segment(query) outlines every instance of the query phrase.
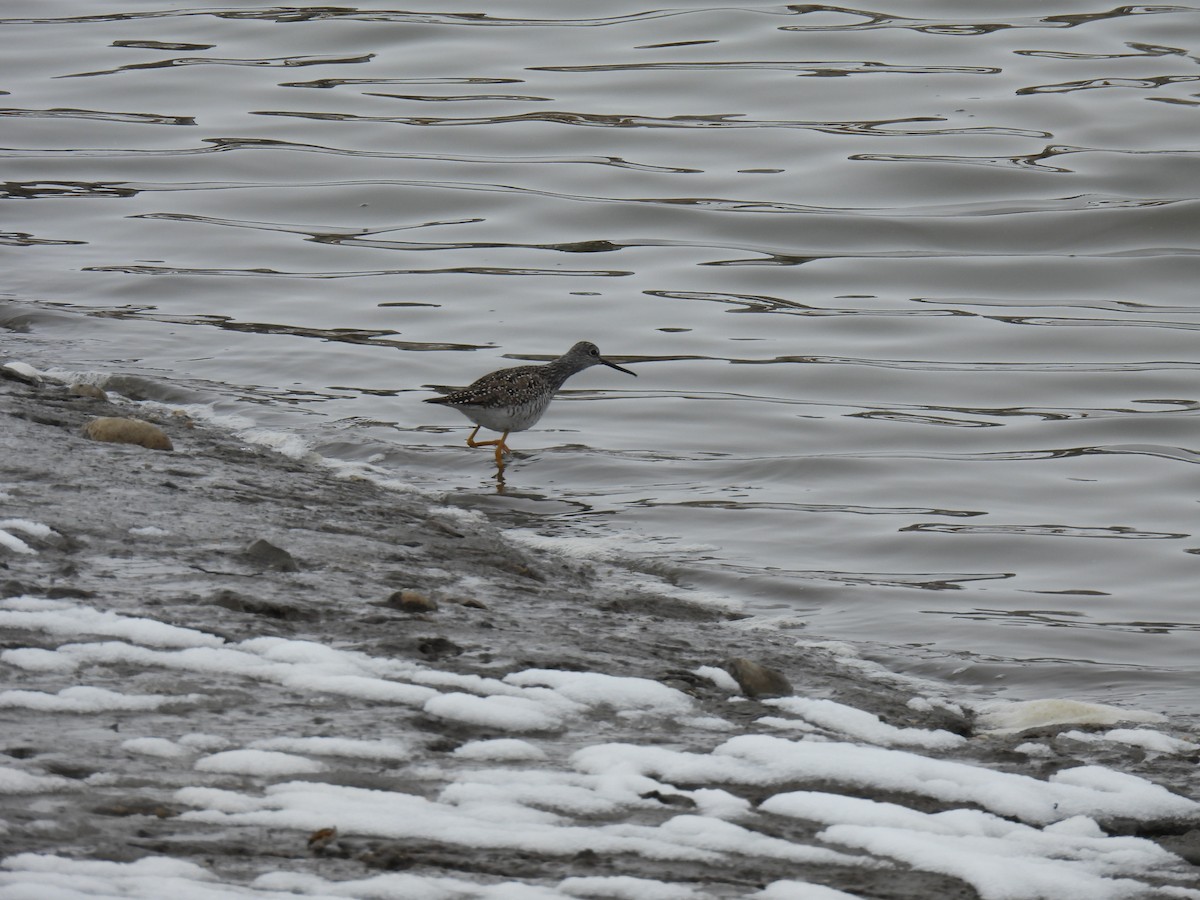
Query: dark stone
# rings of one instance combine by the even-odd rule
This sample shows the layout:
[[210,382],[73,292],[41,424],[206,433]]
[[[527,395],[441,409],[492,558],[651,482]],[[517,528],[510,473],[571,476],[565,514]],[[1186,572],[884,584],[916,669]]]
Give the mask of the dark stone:
[[406,613],[415,614],[433,612],[439,608],[435,600],[415,591],[407,590],[400,590],[392,593],[383,605]]
[[778,671],[758,664],[744,658],[731,658],[721,665],[738,683],[744,694],[751,698],[790,696],[793,692],[792,686],[786,677]]
[[648,799],[655,800],[665,805],[683,808],[695,808],[697,805],[694,800],[686,796],[679,794],[664,794],[657,790],[652,790],[638,795],[643,799]]
[[123,817],[144,815],[159,818],[169,818],[179,815],[181,808],[167,804],[148,798],[135,798],[130,798],[115,800],[100,804],[91,808],[92,812],[101,815],[116,817]]
[[242,555],[248,560],[259,564],[267,568],[285,572],[297,572],[301,569],[291,554],[263,539],[257,539],[251,543],[242,551]]
[[418,651],[424,656],[430,659],[436,659],[448,656],[460,656],[464,651],[462,647],[443,637],[434,637],[421,640],[417,646]]
[[311,610],[289,604],[247,597],[230,590],[222,590],[213,595],[208,602],[214,605],[233,611],[262,616],[283,621],[302,621],[311,620],[319,617],[317,613]]

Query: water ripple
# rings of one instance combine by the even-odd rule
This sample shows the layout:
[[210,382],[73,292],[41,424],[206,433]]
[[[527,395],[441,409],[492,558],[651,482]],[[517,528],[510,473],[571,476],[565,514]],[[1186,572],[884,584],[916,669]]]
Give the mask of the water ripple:
[[429,160],[463,163],[508,164],[522,165],[563,164],[599,165],[649,172],[693,174],[702,171],[698,169],[646,164],[610,156],[488,156],[424,152],[374,151],[351,149],[265,138],[205,138],[200,141],[210,146],[170,149],[97,149],[93,148],[47,149],[0,148],[0,158],[123,158],[182,157],[236,151],[251,150],[307,152],[354,158]]
[[193,116],[178,116],[144,113],[130,113],[71,108],[33,109],[0,108],[0,117],[47,119],[77,119],[96,120],[121,123],[190,126],[197,124]]
[[996,67],[963,66],[901,65],[870,61],[746,61],[643,62],[581,65],[535,66],[527,67],[531,71],[542,71],[572,73],[596,72],[684,70],[763,70],[793,72],[799,77],[842,77],[864,74],[918,74],[922,75],[951,74],[982,75],[999,74],[1002,70]]
[[1023,169],[1053,173],[1074,173],[1073,169],[1060,165],[1050,165],[1045,161],[1072,154],[1102,153],[1141,156],[1162,156],[1189,159],[1197,155],[1200,151],[1187,149],[1175,150],[1132,150],[1116,148],[1090,148],[1086,147],[1053,145],[1033,153],[1010,156],[977,156],[913,154],[852,154],[848,159],[866,161],[901,162],[928,162],[947,164]]
[[839,513],[874,516],[879,515],[898,515],[902,516],[931,515],[954,517],[971,517],[987,515],[985,511],[910,507],[885,507],[854,505],[792,503],[782,502],[758,502],[739,500],[670,501],[656,500],[643,500],[631,505],[650,507],[710,508],[736,510],[762,510],[813,513]]
[[1070,28],[1134,16],[1200,12],[1195,8],[1179,6],[1125,6],[1099,13],[1069,14],[1034,17],[1024,16],[1004,19],[967,22],[942,19],[926,19],[892,15],[887,13],[816,4],[793,4],[784,8],[791,14],[797,16],[829,14],[838,14],[857,21],[822,24],[806,24],[782,26],[782,31],[861,31],[881,29],[906,29],[933,35],[956,36],[979,36],[1010,29],[1027,28]]
[[996,135],[1038,138],[1052,138],[1049,132],[994,126],[979,126],[915,129],[890,128],[899,125],[949,121],[943,117],[919,116],[879,120],[849,121],[758,120],[748,119],[741,113],[702,115],[652,116],[632,114],[599,114],[564,111],[545,111],[487,116],[453,118],[449,117],[369,116],[338,112],[271,110],[254,110],[250,114],[336,122],[379,123],[435,127],[451,127],[531,123],[550,123],[589,127],[687,129],[705,129],[790,128],[825,133],[867,136]]
[[167,275],[251,277],[260,278],[298,278],[318,280],[425,274],[453,274],[523,276],[612,277],[634,275],[631,271],[603,270],[540,269],[507,267],[454,267],[430,269],[390,269],[347,271],[286,271],[265,267],[243,268],[211,268],[152,265],[119,264],[82,267],[82,271],[158,276]]
[[158,61],[124,65],[112,69],[92,71],[55,76],[59,78],[75,78],[108,75],[139,70],[193,66],[241,66],[274,68],[279,67],[300,67],[318,65],[338,65],[364,63],[370,62],[376,54],[366,54],[352,57],[322,56],[295,56],[275,58],[227,58],[205,57],[181,57]]
[[1189,56],[1189,51],[1182,48],[1126,41],[1125,45],[1135,51],[1131,53],[1093,52],[1080,52],[1045,50],[1013,50],[1014,55],[1041,58],[1069,60],[1096,60],[1175,56]]
[[1140,78],[1100,78],[1035,86],[1018,89],[1015,93],[1019,95],[1065,93],[1076,91],[1113,88],[1131,88],[1152,89],[1168,85],[1183,83],[1192,83],[1200,81],[1200,75],[1171,75]]
[[1054,536],[1084,538],[1151,540],[1180,539],[1192,536],[1185,533],[1158,532],[1144,531],[1126,526],[1113,526],[1093,527],[1043,524],[1035,525],[999,525],[977,524],[961,525],[945,523],[918,523],[898,529],[904,532],[922,532],[952,534],[977,534],[1033,536],[1041,537]]

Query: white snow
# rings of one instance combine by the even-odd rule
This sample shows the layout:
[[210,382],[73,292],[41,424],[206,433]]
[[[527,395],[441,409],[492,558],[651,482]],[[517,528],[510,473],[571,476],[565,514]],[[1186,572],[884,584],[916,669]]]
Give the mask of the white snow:
[[26,555],[37,555],[37,551],[23,540],[12,533],[19,532],[38,538],[44,538],[55,533],[50,527],[44,524],[24,519],[5,519],[0,521],[0,547],[4,547],[16,553]]
[[773,736],[739,735],[704,755],[657,747],[620,744],[595,745],[578,751],[572,758],[578,770],[598,774],[607,772],[634,773],[677,781],[737,782],[759,785],[818,780],[852,787],[902,792],[950,803],[975,803],[992,812],[1036,824],[1046,824],[1076,815],[1125,816],[1140,818],[1175,815],[1200,817],[1200,803],[1176,795],[1144,779],[1093,765],[1063,769],[1044,781],[1025,775],[995,771],[955,761],[934,759],[905,751],[855,745],[842,742],[790,741]]
[[191,629],[183,628],[148,619],[123,616],[115,612],[95,610],[89,607],[62,601],[53,601],[27,597],[17,597],[0,601],[0,627],[39,631],[56,635],[102,635],[122,638],[139,643],[162,647],[215,647],[226,643],[221,638]]
[[322,763],[302,756],[275,751],[248,749],[222,751],[202,758],[193,763],[196,771],[226,774],[236,774],[260,776],[278,776],[318,772],[326,770]]
[[78,789],[79,783],[57,776],[46,776],[29,773],[18,769],[0,765],[0,794],[29,794]]
[[0,545],[16,553],[28,555],[36,555],[37,551],[19,538],[0,527]]
[[628,876],[568,877],[557,885],[560,891],[570,897],[585,898],[601,898],[605,900],[693,900],[710,895],[700,893],[695,889],[676,884]]
[[24,519],[6,519],[0,521],[0,529],[6,529],[17,530],[38,538],[45,538],[54,533],[53,529],[44,524]]
[[158,537],[169,536],[172,532],[157,526],[145,526],[141,527],[129,528],[129,534],[142,537]]
[[756,900],[861,900],[858,896],[818,884],[788,880],[781,880],[772,883],[762,890],[751,895]]
[[156,709],[166,704],[193,703],[205,699],[200,695],[123,694],[106,689],[88,686],[67,687],[54,694],[39,691],[17,690],[0,691],[0,708],[20,708],[52,712],[95,713],[125,710],[143,710]]
[[[949,749],[966,744],[966,738],[943,730],[927,730],[907,727],[899,728],[883,723],[875,714],[826,699],[810,699],[799,697],[767,699],[763,702],[799,716],[805,720],[830,732],[881,746],[923,747],[929,749]],[[792,720],[772,718],[759,720],[774,727],[787,728],[794,726]]]
[[[111,739],[124,765],[146,756],[171,771],[182,825],[287,834],[302,848],[304,834],[333,826],[345,841],[412,840],[470,851],[495,849],[565,860],[587,849],[603,857],[719,864],[734,858],[878,869],[896,865],[961,879],[986,900],[1125,900],[1148,895],[1198,900],[1183,862],[1150,840],[1106,834],[1107,820],[1200,819],[1200,804],[1139,777],[1098,765],[1075,765],[1041,778],[952,759],[966,741],[946,731],[894,727],[869,713],[831,700],[798,696],[769,701],[776,713],[746,727],[707,714],[714,730],[687,745],[589,740],[606,720],[634,735],[649,717],[660,737],[673,720],[693,729],[703,710],[688,696],[655,680],[533,668],[498,679],[450,672],[319,643],[275,637],[232,642],[203,632],[67,602],[25,597],[0,601],[0,627],[62,642],[57,648],[8,646],[0,661],[32,687],[0,691],[0,707],[90,713],[213,702],[195,694],[121,693],[74,682],[97,667],[116,666],[159,675],[136,683],[160,689],[181,674],[195,680],[216,672],[306,703],[322,696],[369,702],[370,730],[343,737],[319,722],[291,733],[250,734],[239,740],[211,733],[122,734]],[[526,883],[483,874],[460,878],[397,871],[348,881],[295,871],[292,861],[237,882],[197,864],[162,856],[117,864],[25,852],[0,863],[0,897],[45,900],[90,897],[263,898],[302,897],[534,900],[541,898],[706,898],[706,885],[613,873]],[[389,705],[495,734],[431,756],[423,737],[396,728]],[[0,793],[35,795],[78,791],[97,778],[124,778],[118,769],[82,782],[43,774],[35,759],[0,770]],[[1196,743],[1146,728],[1115,728],[1099,733],[1068,730],[1055,741],[1111,742],[1159,753],[1194,754]],[[791,878],[744,894],[769,900],[847,900],[851,894]],[[385,775],[372,789],[322,781],[354,766]],[[1024,722],[1038,708],[1001,703],[997,721]],[[51,813],[41,812],[21,828],[55,827]],[[1088,716],[1130,715],[1130,711],[1089,705]],[[1047,744],[1022,744],[1021,752],[1052,754]],[[950,707],[942,701],[918,697],[918,708]],[[863,793],[888,795],[893,803],[865,799]],[[837,645],[821,649],[853,662]],[[1081,709],[1059,703],[1055,716]]]
[[1156,730],[1140,729],[1114,729],[1101,733],[1082,732],[1077,730],[1063,732],[1056,736],[1056,740],[1072,740],[1084,743],[1099,743],[1108,742],[1140,747],[1153,753],[1169,755],[1177,755],[1194,752],[1200,748],[1200,744],[1182,739],[1172,737]]
[[413,755],[412,747],[402,741],[390,739],[363,740],[329,737],[278,737],[254,741],[250,749],[281,751],[303,754],[313,754],[321,756],[335,756],[351,758],[399,761],[411,759]]
[[642,711],[658,714],[686,713],[692,709],[692,701],[683,693],[658,682],[643,678],[619,677],[601,673],[535,669],[510,674],[503,679],[505,683],[523,686],[547,686],[563,697],[588,707],[610,706],[629,711]]
[[135,754],[166,759],[173,759],[190,755],[191,751],[168,739],[151,737],[136,738],[128,739],[121,743],[121,748]]
[[526,741],[517,739],[492,739],[471,741],[455,749],[452,754],[457,758],[486,761],[535,761],[547,759],[547,753],[539,747]]
[[740,693],[741,689],[736,680],[724,669],[712,666],[700,666],[695,669],[694,673],[710,680],[718,687],[731,693]]

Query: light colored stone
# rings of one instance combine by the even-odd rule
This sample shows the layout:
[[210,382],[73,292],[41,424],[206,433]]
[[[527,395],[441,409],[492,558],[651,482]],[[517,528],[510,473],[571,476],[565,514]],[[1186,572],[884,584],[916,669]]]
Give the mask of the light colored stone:
[[119,417],[101,417],[88,422],[83,429],[84,436],[96,441],[133,444],[156,450],[172,450],[173,446],[168,436],[158,426],[142,420]]
[[82,397],[104,401],[107,401],[108,397],[105,391],[96,385],[83,383],[75,383],[70,386],[70,392],[72,395]]
[[15,361],[0,366],[0,375],[10,379],[34,385],[40,384],[45,380],[43,375],[34,367],[26,363]]
[[436,601],[418,592],[410,590],[401,590],[393,593],[386,601],[385,605],[399,610],[403,612],[416,614],[436,611],[439,607]]
[[745,695],[752,698],[790,696],[794,691],[788,680],[782,673],[744,658],[732,658],[724,662],[722,666],[736,681]]

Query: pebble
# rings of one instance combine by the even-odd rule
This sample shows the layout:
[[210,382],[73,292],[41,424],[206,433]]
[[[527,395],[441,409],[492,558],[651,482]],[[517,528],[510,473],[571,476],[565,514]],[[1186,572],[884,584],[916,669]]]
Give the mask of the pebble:
[[432,612],[438,610],[438,605],[435,600],[415,591],[409,590],[400,590],[391,594],[384,605],[408,613],[419,613]]
[[139,445],[151,449],[173,451],[173,446],[169,438],[163,430],[154,424],[137,419],[118,417],[102,417],[91,420],[83,427],[84,436],[97,441]]
[[105,401],[109,400],[106,392],[96,385],[84,383],[75,383],[70,386],[70,393],[75,396]]
[[745,695],[751,698],[790,696],[793,692],[792,686],[786,677],[776,670],[766,667],[744,658],[732,658],[723,662],[722,667],[734,678]]
[[0,366],[0,376],[33,385],[43,384],[44,376],[34,367],[24,362],[10,362]]
[[297,572],[301,569],[294,557],[287,551],[274,545],[263,539],[258,539],[250,543],[242,552],[242,555],[251,561],[261,564],[267,568],[285,572]]

